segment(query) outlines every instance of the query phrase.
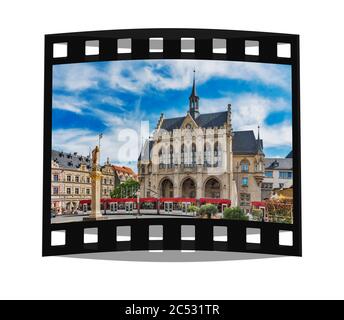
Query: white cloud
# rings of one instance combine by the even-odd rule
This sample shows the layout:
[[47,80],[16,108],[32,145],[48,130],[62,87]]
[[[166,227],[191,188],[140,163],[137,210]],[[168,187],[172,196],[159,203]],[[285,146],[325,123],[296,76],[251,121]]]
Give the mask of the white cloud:
[[[136,161],[140,146],[142,139],[140,135],[140,123],[152,115],[145,115],[140,108],[141,98],[137,99],[136,104],[129,106],[115,96],[104,96],[101,91],[95,98],[98,102],[112,106],[123,114],[103,110],[97,107],[97,103],[86,101],[77,94],[84,89],[101,87],[99,83],[106,84],[114,89],[128,91],[143,96],[145,90],[154,88],[160,91],[171,89],[179,90],[189,88],[192,80],[192,69],[196,68],[197,83],[201,84],[212,78],[216,77],[249,81],[256,81],[269,86],[277,86],[283,89],[290,89],[290,74],[279,66],[255,63],[191,60],[147,60],[143,63],[139,61],[116,61],[108,64],[108,68],[99,68],[91,64],[75,64],[54,66],[54,88],[62,88],[70,92],[71,96],[55,95],[53,101],[53,108],[63,109],[79,114],[88,113],[101,120],[106,127],[102,141],[102,149],[101,158],[104,162],[107,156],[115,163],[121,162],[136,167],[132,163]],[[233,123],[235,130],[255,130],[259,124],[261,128],[261,136],[264,140],[264,147],[274,147],[286,145],[291,145],[291,123],[286,122],[273,126],[267,126],[266,120],[270,113],[286,110],[291,110],[291,106],[282,98],[272,99],[249,93],[237,95],[229,92],[216,99],[205,99],[201,97],[200,106],[201,113],[207,113],[227,110],[227,104],[232,103]],[[59,150],[88,154],[90,146],[95,146],[98,142],[98,132],[80,129],[61,129],[53,131],[53,146]],[[172,108],[164,112],[166,117],[184,116],[188,108],[186,104],[182,109]],[[129,129],[137,133],[139,138],[125,141],[119,141],[119,137]],[[121,148],[127,141],[129,150],[134,150],[127,158],[123,159],[119,155]]]
[[125,107],[124,106],[124,102],[120,99],[118,97],[110,96],[101,96],[99,100],[101,103],[109,105],[121,111],[127,111]]
[[69,91],[78,91],[90,88],[96,88],[103,75],[102,72],[98,70],[95,66],[91,64],[79,63],[80,64],[75,64],[55,65],[53,69],[53,88],[62,88]]
[[264,148],[275,147],[288,146],[292,147],[292,126],[290,122],[284,122],[279,124],[271,126],[263,126],[261,129],[261,138],[263,139],[264,143]]
[[281,98],[270,99],[259,95],[246,93],[247,94],[236,95],[232,94],[216,99],[202,99],[200,102],[200,110],[204,113],[209,113],[223,111],[227,111],[227,106],[230,102],[232,105],[232,122],[234,130],[253,130],[257,133],[257,126],[261,126],[261,137],[264,141],[264,147],[291,146],[292,140],[292,129],[291,122],[287,121],[273,125],[268,125],[266,121],[269,115],[274,112],[287,111],[291,111],[291,106],[285,99]]
[[97,141],[97,135],[93,132],[89,130],[81,129],[60,129],[56,130],[53,130],[52,135],[52,141],[53,149],[60,151],[69,152],[74,153],[72,152],[77,152],[83,155],[88,155],[90,151],[90,147],[96,145]]
[[148,88],[154,88],[158,90],[179,90],[189,88],[192,80],[192,69],[196,69],[197,84],[201,84],[214,77],[218,77],[226,79],[235,79],[249,81],[258,81],[264,84],[276,86],[290,91],[290,73],[285,69],[280,69],[287,67],[269,64],[246,62],[239,62],[196,60],[145,60],[143,61],[120,61],[108,62],[106,68],[99,69],[93,64],[82,64],[60,65],[54,67],[54,88],[61,87],[71,91],[76,90],[82,90],[97,87],[100,81],[105,81],[111,88],[138,93],[142,92]]
[[54,95],[53,98],[52,104],[52,108],[57,109],[64,110],[76,113],[81,114],[86,107],[89,106],[87,102],[77,97],[72,96],[60,95]]
[[[95,109],[94,113],[107,125],[107,129],[103,133],[103,137],[101,140],[101,163],[104,163],[108,157],[112,163],[129,166],[137,171],[136,163],[140,150],[142,141],[148,138],[149,128],[147,128],[147,123],[142,122],[142,118],[137,116],[137,109],[132,112],[127,113],[125,117],[120,117],[106,111]],[[78,129],[60,129],[53,130],[52,139],[54,149],[70,152],[77,152],[83,155],[89,154],[90,148],[94,148],[98,143],[98,136],[100,132],[95,132],[90,130]]]

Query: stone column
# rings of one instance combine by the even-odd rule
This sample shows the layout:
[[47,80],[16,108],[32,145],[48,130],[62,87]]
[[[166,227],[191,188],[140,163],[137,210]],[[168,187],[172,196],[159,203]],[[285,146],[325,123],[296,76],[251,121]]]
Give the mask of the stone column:
[[97,170],[93,170],[95,171],[92,171],[90,177],[91,175],[92,196],[91,207],[91,213],[90,217],[95,218],[99,218],[101,215],[100,204],[101,196],[100,198],[101,192],[101,172]]
[[92,221],[97,220],[103,220],[107,217],[103,217],[101,213],[100,205],[101,199],[101,180],[102,174],[100,170],[99,163],[99,150],[98,146],[93,150],[92,155],[92,162],[93,160],[92,169],[90,174],[91,180],[91,191],[92,195],[91,200],[91,213],[89,217],[85,217],[83,220],[89,221],[92,220]]

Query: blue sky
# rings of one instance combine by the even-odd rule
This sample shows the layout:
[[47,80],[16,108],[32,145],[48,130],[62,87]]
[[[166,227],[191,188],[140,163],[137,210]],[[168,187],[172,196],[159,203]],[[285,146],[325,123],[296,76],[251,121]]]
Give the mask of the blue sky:
[[207,113],[226,110],[227,103],[232,104],[234,130],[253,130],[257,133],[257,125],[261,126],[261,136],[264,141],[264,151],[267,157],[284,157],[291,149],[292,136],[291,127],[291,68],[287,65],[275,65],[258,63],[197,60],[141,60],[137,61],[118,61],[55,65],[53,71],[53,149],[88,154],[90,148],[97,144],[99,132],[103,133],[101,158],[103,162],[108,156],[112,162],[136,168],[136,160],[142,142],[155,127],[161,112],[166,118],[186,115],[188,108],[188,98],[190,94],[194,68],[196,71],[197,94],[200,98],[200,113]]

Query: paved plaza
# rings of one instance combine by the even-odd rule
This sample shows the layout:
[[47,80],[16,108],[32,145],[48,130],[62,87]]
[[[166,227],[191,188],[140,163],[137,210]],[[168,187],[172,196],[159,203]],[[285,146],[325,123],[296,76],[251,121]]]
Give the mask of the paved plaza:
[[[163,214],[152,213],[140,215],[138,215],[134,213],[135,214],[110,214],[104,215],[108,220],[121,219],[135,219],[156,218],[177,218],[181,217],[186,218],[191,218],[194,216],[182,214],[178,215],[173,215],[162,213]],[[89,216],[87,215],[62,215],[51,218],[51,223],[60,223],[75,222],[79,222],[83,221],[83,218]]]

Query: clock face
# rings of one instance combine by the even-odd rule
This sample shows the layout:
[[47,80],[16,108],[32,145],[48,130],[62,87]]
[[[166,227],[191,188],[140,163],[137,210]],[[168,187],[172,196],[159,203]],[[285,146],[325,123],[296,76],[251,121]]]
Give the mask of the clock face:
[[192,129],[191,124],[187,124],[186,127],[187,129],[191,129],[191,127]]

